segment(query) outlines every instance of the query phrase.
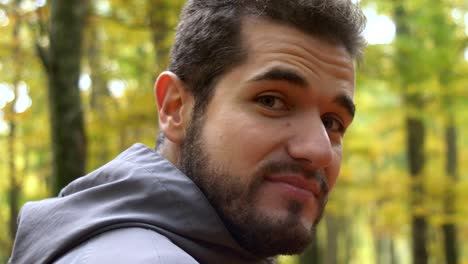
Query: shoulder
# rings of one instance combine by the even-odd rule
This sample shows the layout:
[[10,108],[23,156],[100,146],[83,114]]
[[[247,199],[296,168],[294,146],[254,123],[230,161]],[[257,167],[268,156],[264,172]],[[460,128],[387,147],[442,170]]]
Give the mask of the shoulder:
[[72,250],[58,260],[55,264],[86,264],[103,263],[124,264],[128,263],[143,264],[148,263],[193,264],[198,263],[194,258],[173,243],[166,237],[154,231],[142,228],[123,228],[105,232],[93,238]]

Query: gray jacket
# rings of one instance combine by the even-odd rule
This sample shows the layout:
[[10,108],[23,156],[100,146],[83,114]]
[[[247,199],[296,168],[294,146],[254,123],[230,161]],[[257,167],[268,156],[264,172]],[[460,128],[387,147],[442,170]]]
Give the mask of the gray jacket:
[[195,184],[168,161],[151,149],[141,144],[135,144],[106,165],[73,182],[63,189],[58,197],[36,202],[29,202],[22,208],[17,235],[9,263],[14,264],[49,263],[113,263],[178,263],[182,264],[201,263],[243,264],[268,263],[272,260],[259,259],[244,250],[237,244],[203,194]]

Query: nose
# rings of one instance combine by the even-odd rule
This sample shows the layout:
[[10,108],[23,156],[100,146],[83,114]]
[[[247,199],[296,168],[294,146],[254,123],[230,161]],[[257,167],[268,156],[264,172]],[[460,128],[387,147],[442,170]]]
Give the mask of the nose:
[[293,129],[292,134],[287,145],[287,150],[292,159],[303,161],[307,163],[312,167],[316,169],[326,168],[330,165],[333,159],[333,154],[332,145],[329,136],[319,115],[314,118],[300,121]]

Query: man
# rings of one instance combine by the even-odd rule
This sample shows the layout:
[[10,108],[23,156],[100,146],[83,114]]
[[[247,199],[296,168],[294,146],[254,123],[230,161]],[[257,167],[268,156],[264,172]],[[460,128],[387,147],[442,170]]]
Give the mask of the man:
[[156,152],[138,143],[106,165],[64,188],[59,197],[25,205],[20,218],[18,233],[10,263],[267,263],[277,254],[300,254],[309,243],[323,212],[328,196],[338,177],[342,156],[343,137],[354,116],[354,62],[361,54],[364,44],[361,34],[365,20],[360,10],[348,0],[194,0],[187,3],[182,14],[171,56],[169,71],[161,73],[155,85],[161,134]]

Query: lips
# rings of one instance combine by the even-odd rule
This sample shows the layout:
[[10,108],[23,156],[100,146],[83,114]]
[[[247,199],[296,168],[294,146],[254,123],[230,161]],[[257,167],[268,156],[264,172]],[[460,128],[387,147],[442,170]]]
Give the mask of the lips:
[[280,176],[270,176],[266,177],[266,180],[275,183],[282,183],[287,184],[299,189],[310,193],[317,198],[323,197],[322,192],[320,185],[316,180],[312,179],[307,179],[304,177],[300,175],[282,175]]

